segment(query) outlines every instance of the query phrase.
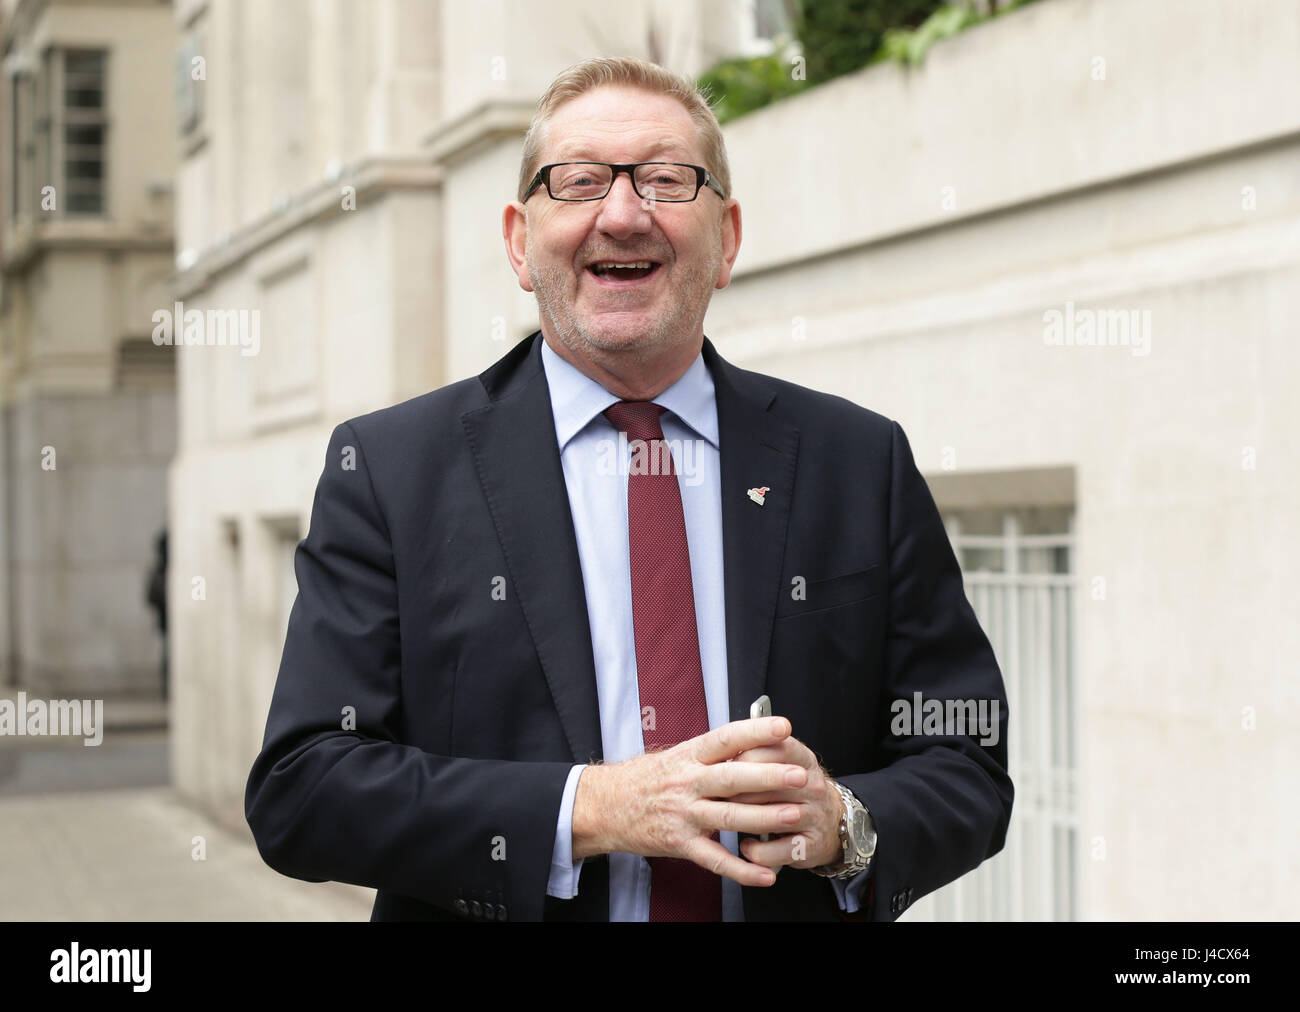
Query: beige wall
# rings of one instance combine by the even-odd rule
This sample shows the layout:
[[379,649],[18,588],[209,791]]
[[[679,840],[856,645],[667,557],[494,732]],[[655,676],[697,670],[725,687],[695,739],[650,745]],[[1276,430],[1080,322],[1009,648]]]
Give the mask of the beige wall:
[[206,77],[201,86],[205,123],[184,140],[179,175],[177,216],[178,250],[204,254],[258,223],[277,222],[288,202],[328,180],[331,162],[340,173],[372,157],[412,153],[438,107],[436,4],[421,0],[283,0],[274,4],[221,2],[178,4],[177,21],[179,36],[202,35]]

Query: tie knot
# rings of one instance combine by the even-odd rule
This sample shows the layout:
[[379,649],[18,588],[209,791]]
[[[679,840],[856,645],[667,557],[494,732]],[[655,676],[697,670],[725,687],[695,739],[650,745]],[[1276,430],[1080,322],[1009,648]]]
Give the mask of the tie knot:
[[630,401],[624,400],[610,406],[603,413],[617,429],[627,434],[629,439],[647,441],[664,439],[659,417],[666,409],[658,404],[648,401]]

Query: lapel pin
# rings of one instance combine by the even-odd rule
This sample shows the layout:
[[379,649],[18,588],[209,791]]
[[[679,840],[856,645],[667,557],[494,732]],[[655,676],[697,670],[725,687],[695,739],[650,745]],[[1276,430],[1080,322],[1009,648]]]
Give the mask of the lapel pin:
[[747,490],[747,494],[750,499],[761,506],[765,504],[765,495],[770,491],[770,487],[755,487]]

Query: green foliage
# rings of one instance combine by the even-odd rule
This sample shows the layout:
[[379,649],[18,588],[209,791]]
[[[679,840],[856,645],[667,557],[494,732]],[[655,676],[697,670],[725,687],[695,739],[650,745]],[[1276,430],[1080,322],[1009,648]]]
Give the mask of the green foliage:
[[889,30],[919,26],[943,5],[943,0],[801,0],[795,30],[807,62],[807,76],[810,84],[818,84],[864,67],[872,61]]
[[895,60],[909,66],[919,65],[923,60],[928,49],[937,42],[956,34],[985,19],[971,8],[963,5],[950,5],[939,8],[917,28],[896,28],[887,30],[875,60]]
[[897,28],[886,31],[882,44],[874,57],[875,61],[895,60],[907,66],[916,66],[922,63],[928,50],[937,42],[957,34],[972,26],[1036,0],[1004,0],[1003,6],[987,15],[980,14],[967,4],[951,3],[938,9],[915,29]]
[[797,66],[785,51],[766,56],[730,59],[717,64],[699,78],[699,83],[714,100],[714,110],[720,124],[753,111],[776,100],[794,94],[807,86],[807,82],[796,77]]
[[906,66],[920,65],[929,49],[936,43],[981,22],[1037,0],[996,0],[983,6],[997,8],[989,15],[979,13],[974,2],[935,0],[800,0],[795,25],[799,46],[782,45],[774,55],[724,60],[701,76],[699,82],[713,99],[718,120],[723,123],[804,89],[883,60],[895,60]]

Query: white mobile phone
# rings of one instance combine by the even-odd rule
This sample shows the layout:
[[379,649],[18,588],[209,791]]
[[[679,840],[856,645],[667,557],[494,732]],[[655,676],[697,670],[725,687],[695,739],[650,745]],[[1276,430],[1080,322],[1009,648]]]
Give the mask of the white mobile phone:
[[[772,716],[772,708],[771,701],[768,695],[764,694],[759,697],[751,704],[749,717],[753,719]],[[760,840],[766,842],[770,839],[770,834],[763,833],[759,837]]]

